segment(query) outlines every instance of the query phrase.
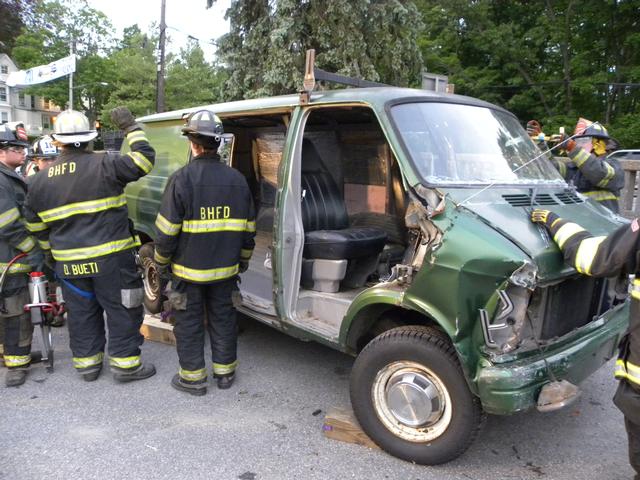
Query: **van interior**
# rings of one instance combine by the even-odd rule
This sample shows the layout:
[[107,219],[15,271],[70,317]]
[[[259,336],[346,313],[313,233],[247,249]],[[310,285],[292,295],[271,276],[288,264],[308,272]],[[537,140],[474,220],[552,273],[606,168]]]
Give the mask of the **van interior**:
[[[394,265],[402,262],[407,250],[408,242],[404,219],[407,201],[398,164],[372,110],[368,107],[352,106],[333,106],[313,109],[306,118],[300,153],[293,159],[299,169],[299,186],[304,239],[295,320],[305,328],[336,338],[342,319],[353,299],[365,288],[388,278]],[[242,276],[241,290],[244,305],[256,312],[275,317],[271,258],[274,227],[278,214],[275,207],[279,172],[290,116],[289,111],[279,113],[223,118],[225,132],[234,134],[231,165],[244,174],[254,195],[257,228],[256,245],[249,270]]]

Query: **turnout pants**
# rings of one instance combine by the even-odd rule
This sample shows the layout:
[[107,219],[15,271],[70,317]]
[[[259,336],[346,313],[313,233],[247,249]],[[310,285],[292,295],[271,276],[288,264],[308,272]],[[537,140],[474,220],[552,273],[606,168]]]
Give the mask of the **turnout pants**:
[[9,368],[23,368],[29,365],[31,360],[30,356],[33,330],[29,313],[24,311],[24,305],[30,303],[30,297],[26,285],[16,293],[6,298],[0,298],[0,344],[2,345],[5,365]]
[[67,310],[70,341],[74,367],[82,374],[102,367],[105,347],[105,312],[108,330],[110,365],[116,371],[138,368],[141,364],[140,347],[144,340],[139,331],[143,320],[143,294],[142,279],[135,263],[133,252],[125,252],[125,254],[113,255],[113,267],[101,276],[61,280]]
[[233,374],[237,365],[237,333],[236,312],[232,302],[232,293],[237,287],[237,278],[204,285],[179,281],[171,295],[171,300],[176,320],[174,329],[180,366],[179,374],[184,380],[191,381],[204,380],[207,375],[204,355],[205,333],[204,319],[207,318],[207,330],[210,338],[214,376]]
[[632,467],[636,472],[635,479],[640,480],[640,425],[634,423],[625,416],[625,425],[628,437],[629,455],[629,460]]

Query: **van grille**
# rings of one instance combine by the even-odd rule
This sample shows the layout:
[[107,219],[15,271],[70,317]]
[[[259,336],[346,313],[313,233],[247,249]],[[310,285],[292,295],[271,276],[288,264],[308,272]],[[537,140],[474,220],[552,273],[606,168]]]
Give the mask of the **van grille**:
[[571,191],[561,193],[557,193],[552,196],[551,194],[536,194],[533,201],[531,196],[527,194],[508,194],[502,195],[503,199],[513,206],[518,207],[535,205],[542,206],[546,206],[564,204],[572,204],[583,203],[584,200]]
[[531,298],[528,309],[528,314],[536,327],[537,335],[540,340],[547,340],[564,335],[590,322],[595,318],[611,308],[611,301],[607,295],[607,280],[581,276],[552,286],[536,289]]

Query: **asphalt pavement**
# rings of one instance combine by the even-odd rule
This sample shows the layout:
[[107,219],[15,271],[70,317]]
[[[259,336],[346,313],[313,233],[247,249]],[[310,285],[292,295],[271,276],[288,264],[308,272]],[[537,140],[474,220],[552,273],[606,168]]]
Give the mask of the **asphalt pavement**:
[[238,479],[242,480],[285,479],[481,479],[500,480],[523,479],[612,480],[631,479],[622,415],[610,402],[616,385],[610,363],[581,385],[584,395],[571,408],[550,414],[529,412],[506,417],[490,416],[478,439],[462,457],[443,466],[425,467],[399,460],[381,451],[325,438],[322,433],[323,416],[332,406],[349,407],[348,379],[353,359],[316,343],[303,343],[246,318],[239,342],[239,374],[233,388],[223,391],[210,387],[207,396],[195,397],[173,390],[168,383],[177,369],[177,356],[173,346],[148,342],[143,347],[143,359],[154,362],[158,373],[150,379],[129,384],[116,384],[106,370],[96,382],[86,383],[73,372],[66,328],[55,329],[56,371],[49,375],[41,364],[33,367],[25,385],[11,389],[3,388],[5,368],[0,371],[0,479],[14,480],[33,479]]

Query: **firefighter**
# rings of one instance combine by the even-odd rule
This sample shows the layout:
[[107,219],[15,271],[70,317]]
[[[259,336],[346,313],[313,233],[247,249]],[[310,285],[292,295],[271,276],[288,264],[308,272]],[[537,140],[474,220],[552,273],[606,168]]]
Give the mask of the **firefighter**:
[[638,218],[607,236],[594,236],[577,224],[570,222],[547,210],[535,209],[531,215],[531,221],[543,224],[548,229],[564,256],[567,263],[573,266],[580,273],[595,277],[611,277],[619,275],[635,274],[631,292],[631,304],[628,330],[620,345],[619,356],[616,363],[615,376],[620,381],[614,399],[616,406],[623,412],[628,436],[630,463],[637,473],[636,478],[640,480],[640,256],[640,224]]
[[22,172],[23,177],[28,178],[45,169],[57,159],[59,153],[57,148],[54,143],[53,139],[50,136],[46,135],[37,139],[32,145],[29,153],[27,156],[27,162],[23,165]]
[[98,134],[90,128],[87,117],[80,112],[69,110],[58,115],[53,136],[61,151],[58,159],[45,171],[33,177],[27,201],[27,228],[38,236],[41,247],[51,254],[56,274],[60,278],[67,309],[67,319],[74,366],[86,382],[96,380],[102,369],[105,346],[105,312],[109,339],[109,362],[115,381],[124,382],[148,378],[156,373],[154,365],[141,363],[140,346],[144,340],[139,331],[143,317],[143,295],[142,280],[135,261],[135,249],[140,243],[129,226],[124,186],[151,172],[156,153],[149,144],[145,133],[126,107],[118,107],[111,112],[113,123],[123,131],[131,152],[125,155],[111,152],[91,152],[88,145]]
[[[42,254],[34,238],[26,229],[23,216],[24,203],[27,192],[27,187],[24,181],[15,171],[25,160],[25,150],[28,145],[26,133],[22,124],[0,125],[0,275],[9,269],[0,288],[0,342],[3,348],[4,361],[8,369],[5,379],[6,386],[11,387],[18,386],[24,383],[31,363],[31,345],[33,329],[29,315],[23,308],[30,300],[27,285],[27,273],[33,270],[41,270]],[[17,260],[12,265],[8,266],[12,259],[22,253],[27,253],[27,256]]]
[[586,128],[582,134],[566,140],[563,139],[568,157],[564,158],[565,161],[556,159],[556,167],[567,182],[575,185],[577,191],[595,200],[615,213],[619,212],[618,200],[620,191],[624,185],[624,173],[618,161],[607,156],[610,152],[618,148],[618,143],[610,136],[605,128],[597,123],[593,123]]
[[223,133],[222,123],[214,113],[204,110],[192,113],[181,133],[189,138],[192,157],[191,162],[173,174],[168,182],[156,221],[158,233],[155,244],[154,258],[162,275],[170,268],[172,273],[169,297],[175,315],[175,333],[180,369],[170,382],[174,388],[195,395],[205,395],[207,374],[204,353],[205,331],[202,318],[206,315],[212,349],[213,375],[220,389],[230,388],[234,380],[237,363],[237,333],[236,314],[231,295],[237,288],[238,274],[246,270],[254,247],[255,225],[252,196],[243,174],[222,163],[217,153]]
[[527,134],[540,150],[545,151],[548,149],[545,135],[542,131],[540,123],[536,120],[531,120],[527,122],[526,127]]

